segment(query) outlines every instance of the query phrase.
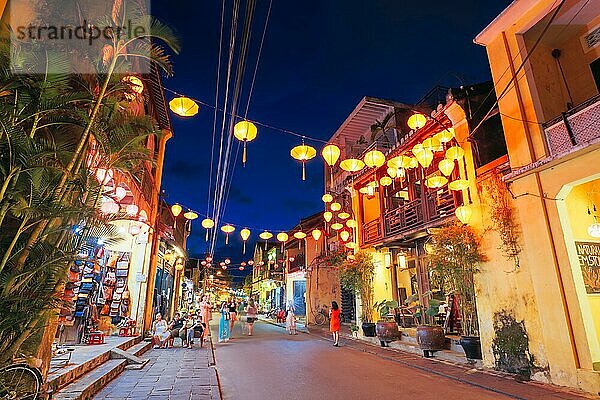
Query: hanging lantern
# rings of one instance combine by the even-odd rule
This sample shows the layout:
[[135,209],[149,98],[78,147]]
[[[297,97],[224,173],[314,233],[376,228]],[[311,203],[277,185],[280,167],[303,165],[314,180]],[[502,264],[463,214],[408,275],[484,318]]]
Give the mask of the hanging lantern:
[[180,116],[186,117],[190,117],[195,115],[198,113],[199,107],[197,103],[193,100],[189,98],[181,96],[183,97],[177,97],[172,99],[169,103],[169,107],[171,111]]
[[141,231],[141,227],[140,225],[136,223],[137,224],[131,224],[129,227],[128,232],[132,235],[134,236],[140,233]]
[[265,240],[265,250],[266,250],[268,242],[269,239],[273,237],[273,234],[267,231],[263,231],[263,232],[259,234],[259,237],[264,240]]
[[339,235],[342,240],[342,241],[346,242],[349,238],[350,237],[350,233],[348,231],[344,230],[345,231],[341,231]]
[[303,143],[302,145],[299,145],[291,149],[290,153],[293,158],[302,162],[302,180],[306,180],[305,163],[316,156],[316,149],[310,146]]
[[120,208],[118,204],[111,199],[105,199],[107,200],[103,202],[100,207],[100,211],[104,214],[111,215],[116,214],[119,212]]
[[299,231],[297,232],[295,232],[293,236],[297,239],[301,240],[302,239],[306,238],[307,235],[303,232]]
[[105,185],[112,180],[114,173],[115,172],[111,169],[107,169],[99,168],[96,170],[96,174],[95,174],[97,179],[100,184]]
[[386,173],[387,171],[388,177],[389,175],[392,179],[397,177],[398,173],[398,170],[394,168],[388,167]]
[[425,149],[434,152],[442,151],[443,147],[440,141],[435,137],[436,136],[425,139],[422,144]]
[[120,186],[117,186],[115,189],[115,196],[119,202],[120,201],[127,195],[127,193],[126,189]]
[[457,191],[466,190],[469,186],[469,181],[465,179],[458,179],[449,183],[448,187],[452,190]]
[[365,195],[369,193],[369,187],[367,186],[365,186],[359,189],[359,193],[364,194],[365,194]]
[[228,240],[229,234],[234,232],[235,231],[235,227],[229,224],[222,226],[221,229],[226,235],[226,240],[225,244],[227,245],[228,244]]
[[448,179],[446,177],[442,176],[431,176],[433,177],[428,178],[425,183],[427,187],[432,188],[439,188],[447,184],[448,183]]
[[379,182],[381,186],[388,186],[392,184],[393,183],[393,179],[389,176],[382,176],[384,177],[380,178]]
[[281,232],[277,234],[276,239],[281,242],[282,249],[281,250],[283,253],[285,243],[289,238],[288,234],[284,232]]
[[433,160],[433,154],[431,151],[427,150],[422,150],[424,151],[415,156],[417,157],[416,158],[419,163],[424,168],[428,168]]
[[148,218],[147,214],[145,210],[141,210],[139,213],[138,220],[144,222],[148,220]]
[[333,197],[332,195],[327,193],[322,196],[322,200],[324,203],[328,203],[333,201]]
[[191,210],[184,213],[184,218],[191,221],[192,220],[194,220],[198,218],[198,214]]
[[424,144],[418,143],[415,145],[414,145],[411,151],[415,156],[418,159],[419,154],[423,153],[426,150],[423,145]]
[[244,228],[240,231],[240,235],[243,241],[243,254],[245,254],[246,250],[246,242],[250,236],[251,233],[249,229],[245,228]]
[[460,206],[455,210],[455,214],[460,221],[464,224],[468,224],[471,218],[472,214],[472,209],[470,205],[462,205],[464,206]]
[[340,168],[348,172],[357,172],[364,168],[365,164],[362,160],[350,158],[340,162]]
[[440,161],[438,165],[438,169],[446,176],[450,176],[453,171],[454,167],[454,160],[447,159],[445,158]]
[[339,230],[343,228],[343,225],[340,223],[336,223],[332,224],[331,228],[335,230]]
[[143,93],[144,87],[142,80],[136,76],[132,75],[128,75],[130,76],[126,76],[121,80],[124,82],[128,84],[133,92],[138,94],[142,94]]
[[235,124],[234,129],[234,136],[239,140],[243,142],[243,154],[242,161],[245,166],[247,158],[247,143],[255,139],[257,135],[257,127],[251,122],[243,120]]
[[600,223],[595,222],[588,227],[587,232],[590,237],[595,238],[600,238]]
[[412,157],[408,157],[408,159],[406,159],[406,164],[404,168],[409,169],[418,167],[418,163],[419,164],[416,158]]
[[139,208],[136,204],[130,204],[126,206],[126,211],[127,215],[131,216],[135,216],[138,214]]
[[325,211],[323,215],[326,222],[328,223],[332,220],[333,216],[332,212],[328,211]]
[[213,220],[209,218],[206,218],[202,220],[201,224],[204,229],[205,227],[206,233],[206,241],[208,241],[209,237],[209,230],[213,228],[215,224]]
[[330,206],[331,211],[337,212],[337,211],[341,210],[342,207],[340,203],[336,202],[332,202]]
[[436,134],[435,137],[442,143],[446,143],[451,141],[454,137],[454,129],[452,128],[448,128]]
[[171,210],[174,217],[178,217],[182,211],[182,206],[178,204],[175,204],[171,206]]
[[464,150],[459,146],[453,146],[446,150],[446,155],[445,153],[446,158],[453,160],[458,160],[464,156]]
[[338,218],[342,219],[343,220],[348,219],[351,215],[349,213],[345,212],[342,212],[338,214]]
[[371,168],[378,168],[384,164],[385,162],[385,156],[381,151],[377,150],[371,150],[365,154],[363,158],[365,165],[366,165]]
[[345,244],[346,247],[351,249],[355,249],[358,248],[358,244],[354,242],[349,242]]
[[357,221],[353,219],[350,219],[346,221],[346,226],[350,228],[356,228],[358,226]]
[[337,162],[340,156],[341,152],[338,146],[332,144],[328,144],[323,148],[321,153],[325,161],[329,165],[330,175],[330,185],[333,189],[333,167]]
[[322,231],[319,229],[313,229],[311,233],[312,236],[315,241],[318,241],[320,238],[322,234]]
[[423,127],[427,123],[427,119],[424,114],[419,113],[415,113],[408,118],[407,123],[407,124],[411,130],[417,130]]

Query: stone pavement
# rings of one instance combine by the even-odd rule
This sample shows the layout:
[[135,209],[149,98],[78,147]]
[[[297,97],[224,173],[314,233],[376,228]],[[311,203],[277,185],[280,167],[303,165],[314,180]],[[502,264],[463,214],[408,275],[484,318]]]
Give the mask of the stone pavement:
[[99,393],[94,397],[95,399],[162,400],[221,400],[210,341],[203,348],[185,349],[178,347],[170,349],[153,349],[142,356],[151,360],[142,370],[126,370],[121,375],[111,382]]

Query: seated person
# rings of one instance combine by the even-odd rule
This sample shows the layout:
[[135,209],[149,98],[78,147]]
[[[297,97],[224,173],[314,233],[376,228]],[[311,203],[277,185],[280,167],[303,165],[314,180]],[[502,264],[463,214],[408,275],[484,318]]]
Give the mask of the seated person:
[[170,337],[170,331],[168,330],[168,326],[165,320],[162,319],[162,314],[158,313],[152,326],[152,333],[154,348],[164,348],[167,342]]
[[[185,319],[181,317],[180,313],[178,312],[174,314],[174,318],[170,325],[169,324],[169,328],[171,331],[171,335],[169,339],[168,347],[170,348],[173,347],[174,339],[174,338],[179,337],[180,337],[180,331],[183,327],[185,322]],[[182,339],[182,345],[183,343],[183,339]]]
[[195,326],[193,328],[193,333],[194,331],[193,337],[195,338],[199,338],[200,340],[200,348],[204,347],[203,346],[205,333],[206,329],[206,325],[203,320],[201,315],[198,315],[197,318]]

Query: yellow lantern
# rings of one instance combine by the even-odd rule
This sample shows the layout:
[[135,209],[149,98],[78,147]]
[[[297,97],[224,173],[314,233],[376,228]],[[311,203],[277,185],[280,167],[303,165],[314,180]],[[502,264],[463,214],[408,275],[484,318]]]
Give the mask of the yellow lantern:
[[297,239],[301,240],[302,239],[306,238],[307,235],[303,232],[299,231],[297,232],[295,232],[293,236]]
[[470,205],[464,205],[459,207],[455,210],[455,214],[458,219],[464,224],[468,224],[471,218],[472,214],[472,209]]
[[410,129],[414,130],[418,130],[419,129],[426,125],[427,121],[427,119],[424,114],[419,113],[415,113],[408,118],[407,123]]
[[342,209],[341,204],[337,202],[332,202],[330,206],[331,211],[337,212],[338,211]]
[[459,191],[464,190],[468,188],[469,186],[469,181],[465,179],[457,179],[451,182],[450,182],[448,186],[450,190]]
[[452,128],[448,128],[436,134],[435,137],[442,143],[446,143],[451,141],[454,137],[454,129]]
[[246,242],[250,236],[251,233],[249,229],[245,228],[244,228],[240,231],[240,235],[243,241],[243,254],[245,254],[246,250]]
[[332,195],[327,193],[322,196],[322,200],[324,203],[328,203],[333,201],[333,197]]
[[362,186],[359,190],[359,193],[364,194],[368,194],[369,192],[369,187],[367,186],[363,187]]
[[191,221],[192,220],[194,220],[198,218],[198,214],[190,210],[184,213],[184,218]]
[[429,150],[433,152],[442,151],[443,147],[440,141],[434,136],[435,137],[431,137],[424,140],[422,146],[427,150]]
[[431,151],[427,150],[424,149],[423,152],[420,153],[416,155],[416,158],[419,163],[424,168],[428,168],[433,160],[433,154]]
[[418,162],[416,158],[412,157],[408,157],[405,161],[406,161],[406,164],[404,168],[408,169],[412,168],[416,168],[418,166]]
[[392,178],[396,178],[398,176],[398,172],[399,170],[394,168],[388,167],[386,173]]
[[322,231],[319,229],[313,229],[311,233],[312,236],[315,241],[318,241],[320,238],[322,234]]
[[345,212],[342,212],[338,214],[338,218],[342,219],[343,220],[350,218],[351,215],[349,213]]
[[257,135],[257,127],[252,122],[244,120],[239,122],[235,124],[234,129],[234,136],[239,140],[243,142],[243,157],[242,159],[244,165],[247,159],[247,143],[255,139]]
[[209,237],[209,230],[214,227],[215,224],[213,220],[209,218],[204,218],[201,223],[202,227],[206,229],[206,241],[208,241]]
[[345,244],[346,247],[350,249],[354,249],[358,248],[358,244],[354,242],[349,242]]
[[339,230],[343,228],[343,225],[340,223],[335,223],[331,225],[331,228],[335,230]]
[[128,83],[130,86],[131,90],[135,93],[139,94],[143,93],[144,87],[142,80],[136,76],[132,75],[128,76],[126,76],[121,80],[124,82]]
[[333,216],[333,213],[329,211],[325,211],[323,215],[326,222],[328,223],[332,220]]
[[347,231],[345,230],[340,232],[340,238],[345,242],[349,239],[350,235],[351,234]]
[[384,176],[380,179],[379,183],[383,186],[388,186],[392,184],[393,183],[393,179],[389,176]]
[[438,163],[438,168],[444,175],[449,176],[450,176],[453,171],[454,167],[454,160],[447,159],[443,159]]
[[302,145],[299,145],[291,149],[290,153],[293,158],[302,162],[302,180],[306,180],[305,163],[316,156],[316,149],[303,143]]
[[235,231],[235,227],[231,225],[228,224],[223,226],[222,225],[221,229],[226,235],[226,246],[228,243],[228,238],[229,234]]
[[448,183],[448,179],[446,177],[442,176],[432,176],[426,180],[426,186],[430,188],[439,188],[447,184]]
[[372,151],[367,152],[364,156],[363,160],[366,165],[371,168],[377,168],[381,166],[385,163],[385,155],[380,151],[376,150],[372,150]]
[[423,153],[425,150],[425,149],[423,145],[424,144],[418,143],[412,147],[412,152],[418,160],[418,158],[419,154]]
[[350,228],[356,228],[358,226],[357,221],[353,219],[350,219],[346,221],[346,226]]
[[265,240],[265,251],[267,248],[268,240],[273,237],[273,234],[267,231],[264,231],[260,233],[259,236],[261,239]]
[[365,164],[362,160],[350,158],[340,162],[340,168],[348,172],[357,172],[364,168]]
[[169,106],[172,111],[176,114],[185,117],[190,117],[195,115],[198,113],[199,107],[194,100],[186,97],[176,97],[169,102]]
[[338,146],[331,144],[327,144],[322,150],[321,154],[325,161],[329,165],[330,175],[330,185],[333,189],[333,167],[337,162],[340,156],[341,152]]
[[281,241],[281,250],[283,253],[285,244],[289,238],[288,234],[285,232],[281,232],[277,234],[276,238],[280,243]]
[[182,206],[178,204],[175,204],[171,206],[171,210],[174,217],[178,217],[181,214],[182,210]]
[[464,150],[459,146],[453,146],[446,150],[446,158],[453,160],[458,160],[464,156]]

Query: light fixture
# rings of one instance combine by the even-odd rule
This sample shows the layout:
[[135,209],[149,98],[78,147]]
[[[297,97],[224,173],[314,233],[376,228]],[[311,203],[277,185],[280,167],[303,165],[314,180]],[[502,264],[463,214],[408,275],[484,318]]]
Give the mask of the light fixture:
[[422,143],[418,143],[414,145],[411,151],[417,158],[418,160],[418,155],[422,153],[426,150]]
[[250,236],[251,233],[249,229],[245,228],[244,228],[240,231],[240,235],[243,241],[243,254],[245,254],[246,250],[246,242]]
[[290,154],[294,159],[301,161],[302,165],[302,180],[306,180],[305,163],[316,156],[316,149],[311,146],[303,144],[299,145],[291,149]]
[[323,216],[326,222],[330,222],[331,221],[333,217],[333,213],[329,211],[327,211],[323,213]]
[[423,114],[419,113],[415,113],[409,117],[407,121],[407,124],[411,130],[417,130],[426,125],[427,119]]
[[97,179],[100,184],[105,185],[112,180],[114,173],[113,169],[108,169],[98,168],[95,175]]
[[339,230],[343,228],[343,225],[340,223],[335,223],[331,225],[331,228],[335,230]]
[[327,193],[322,196],[322,200],[324,203],[328,203],[333,201],[333,196],[331,194]]
[[252,122],[244,120],[239,122],[235,124],[234,129],[234,136],[239,140],[243,142],[243,154],[242,161],[245,166],[247,158],[247,143],[255,139],[257,135],[257,127]]
[[330,173],[330,185],[333,189],[333,167],[337,162],[340,156],[341,152],[338,146],[332,144],[328,144],[323,148],[321,153],[325,161],[329,165]]
[[350,228],[356,228],[358,226],[357,221],[353,219],[350,219],[346,221],[346,226]]
[[449,189],[456,191],[466,190],[469,186],[469,181],[465,179],[458,179],[453,181],[448,184]]
[[231,261],[229,258],[226,258],[224,261],[225,264],[228,265],[232,262]]
[[439,139],[434,136],[429,138],[428,138],[423,141],[423,147],[427,150],[429,150],[433,152],[442,151],[443,147]]
[[127,215],[131,216],[135,216],[138,214],[139,208],[136,204],[130,204],[126,206],[126,211]]
[[191,221],[192,220],[194,220],[198,218],[198,214],[195,212],[190,210],[184,213],[184,218]]
[[342,212],[338,214],[338,218],[342,219],[343,220],[350,218],[351,215],[349,213],[345,212]]
[[445,158],[440,161],[438,165],[438,169],[446,176],[450,176],[454,169],[455,164],[454,161],[446,158]]
[[294,237],[299,240],[306,238],[306,233],[299,231],[293,234]]
[[464,156],[464,150],[459,146],[454,146],[447,149],[445,154],[446,158],[453,160],[458,160]]
[[432,176],[427,179],[425,183],[427,187],[432,188],[439,188],[447,184],[448,183],[448,179],[446,177],[442,176]]
[[331,211],[337,212],[337,211],[341,210],[342,207],[340,203],[336,202],[332,202],[330,206]]
[[140,225],[136,223],[137,224],[131,224],[129,227],[128,232],[132,235],[134,236],[140,233],[141,231],[141,227]]
[[393,183],[393,179],[389,176],[382,176],[384,177],[380,178],[379,183],[383,186],[388,186],[392,184]]
[[471,218],[472,214],[472,209],[470,205],[462,205],[464,206],[460,206],[455,210],[455,214],[458,219],[464,224],[468,224]]
[[205,227],[206,233],[206,241],[208,241],[209,237],[209,230],[213,228],[215,224],[213,220],[209,218],[206,218],[202,220],[201,224],[204,229]]
[[384,164],[385,162],[385,156],[381,151],[377,150],[371,150],[365,154],[363,158],[365,165],[366,165],[371,168],[378,168]]
[[454,129],[452,128],[448,128],[444,130],[443,130],[435,135],[436,138],[442,143],[446,143],[451,141],[454,137]]
[[124,82],[128,84],[133,92],[139,94],[143,93],[144,87],[142,80],[136,76],[132,75],[128,75],[130,76],[126,76],[121,80]]
[[111,215],[116,214],[119,212],[120,208],[118,204],[111,199],[107,199],[101,204],[100,209],[100,211],[104,214]]
[[273,237],[273,234],[267,231],[264,231],[260,233],[259,236],[261,239],[265,240],[265,250],[266,250],[268,242],[269,239]]
[[115,189],[115,196],[119,202],[120,201],[127,195],[127,193],[126,189],[120,186],[117,186]]
[[178,204],[175,204],[171,206],[171,211],[174,217],[178,217],[182,211],[183,210],[182,206]]
[[349,238],[350,237],[350,233],[348,231],[344,230],[345,231],[341,231],[339,235],[342,240],[342,241],[346,242]]
[[322,231],[319,229],[313,229],[311,233],[312,236],[315,241],[318,241],[320,238],[322,234]]
[[600,223],[595,222],[588,227],[587,232],[590,237],[596,238],[600,238]]
[[180,116],[186,117],[190,117],[195,115],[198,113],[199,107],[197,103],[193,100],[189,98],[181,96],[182,97],[177,97],[172,99],[169,103],[169,107],[171,111]]
[[354,242],[349,242],[345,244],[345,247],[352,249],[354,249],[358,248],[358,244]]
[[424,168],[428,168],[433,160],[434,157],[432,152],[430,150],[422,149],[424,150],[420,153],[416,154],[416,158],[419,163]]
[[351,158],[344,160],[340,162],[340,168],[348,172],[357,172],[364,168],[365,164],[362,160]]
[[228,243],[229,234],[235,231],[235,227],[229,224],[227,224],[223,226],[222,225],[221,229],[226,235],[226,240],[225,244],[227,245]]

